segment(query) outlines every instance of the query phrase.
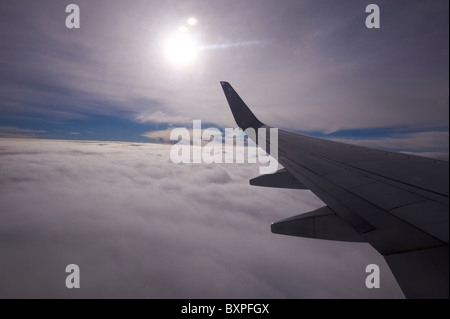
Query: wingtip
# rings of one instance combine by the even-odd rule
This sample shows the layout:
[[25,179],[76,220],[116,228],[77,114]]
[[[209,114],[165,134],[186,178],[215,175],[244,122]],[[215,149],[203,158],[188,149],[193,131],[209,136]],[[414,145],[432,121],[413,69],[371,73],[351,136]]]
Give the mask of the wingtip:
[[264,124],[260,122],[237,93],[228,82],[224,81],[220,81],[223,90],[236,122],[239,127],[244,130],[248,128],[258,128],[264,125]]

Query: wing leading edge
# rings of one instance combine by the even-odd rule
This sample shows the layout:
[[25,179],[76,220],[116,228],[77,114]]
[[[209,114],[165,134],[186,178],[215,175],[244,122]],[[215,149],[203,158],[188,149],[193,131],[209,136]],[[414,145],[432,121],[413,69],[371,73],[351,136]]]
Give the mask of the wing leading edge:
[[[260,186],[309,189],[327,205],[315,211],[295,216],[272,224],[271,229],[273,233],[303,237],[344,241],[367,242],[384,256],[406,297],[411,298],[449,298],[449,260],[448,256],[449,224],[449,181],[448,162],[409,155],[366,148],[313,137],[301,134],[279,130],[278,135],[278,161],[285,168],[272,175],[264,175],[251,180],[250,184]],[[237,124],[244,130],[250,127],[256,129],[266,125],[259,121],[228,82],[220,82]]]

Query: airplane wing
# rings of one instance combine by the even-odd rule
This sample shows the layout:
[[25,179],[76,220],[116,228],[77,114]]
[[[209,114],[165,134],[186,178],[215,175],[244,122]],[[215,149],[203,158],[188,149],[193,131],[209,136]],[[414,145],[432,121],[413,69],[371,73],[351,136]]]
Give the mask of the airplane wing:
[[[407,298],[449,298],[449,162],[431,159],[405,154],[372,149],[336,142],[278,129],[278,161],[285,168],[273,174],[261,176],[251,180],[250,184],[259,186],[309,189],[327,205],[322,208],[273,223],[270,228],[273,233],[303,237],[341,241],[368,242],[384,257]],[[228,82],[220,82],[237,124],[241,129],[269,127],[258,120]]]

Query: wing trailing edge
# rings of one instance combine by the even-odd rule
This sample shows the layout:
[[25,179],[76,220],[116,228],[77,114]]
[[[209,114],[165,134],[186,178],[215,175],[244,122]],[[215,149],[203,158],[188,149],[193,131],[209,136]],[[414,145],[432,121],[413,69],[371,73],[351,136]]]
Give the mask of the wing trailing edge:
[[259,176],[250,180],[250,185],[257,186],[278,188],[297,189],[307,189],[307,187],[297,179],[284,168],[279,170],[273,174],[268,174]]
[[272,233],[292,236],[339,241],[356,242],[365,242],[364,238],[351,227],[341,218],[332,211],[329,207],[325,206],[311,212],[302,214],[276,222],[271,225],[271,229]]

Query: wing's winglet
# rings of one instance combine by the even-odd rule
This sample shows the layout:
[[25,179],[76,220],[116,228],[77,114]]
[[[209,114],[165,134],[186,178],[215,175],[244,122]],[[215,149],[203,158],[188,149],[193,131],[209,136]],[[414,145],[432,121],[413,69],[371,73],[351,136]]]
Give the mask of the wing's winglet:
[[228,82],[222,81],[220,83],[224,92],[233,115],[236,122],[239,127],[244,130],[248,128],[252,128],[256,129],[264,125],[263,123],[258,120],[245,103],[236,92]]

